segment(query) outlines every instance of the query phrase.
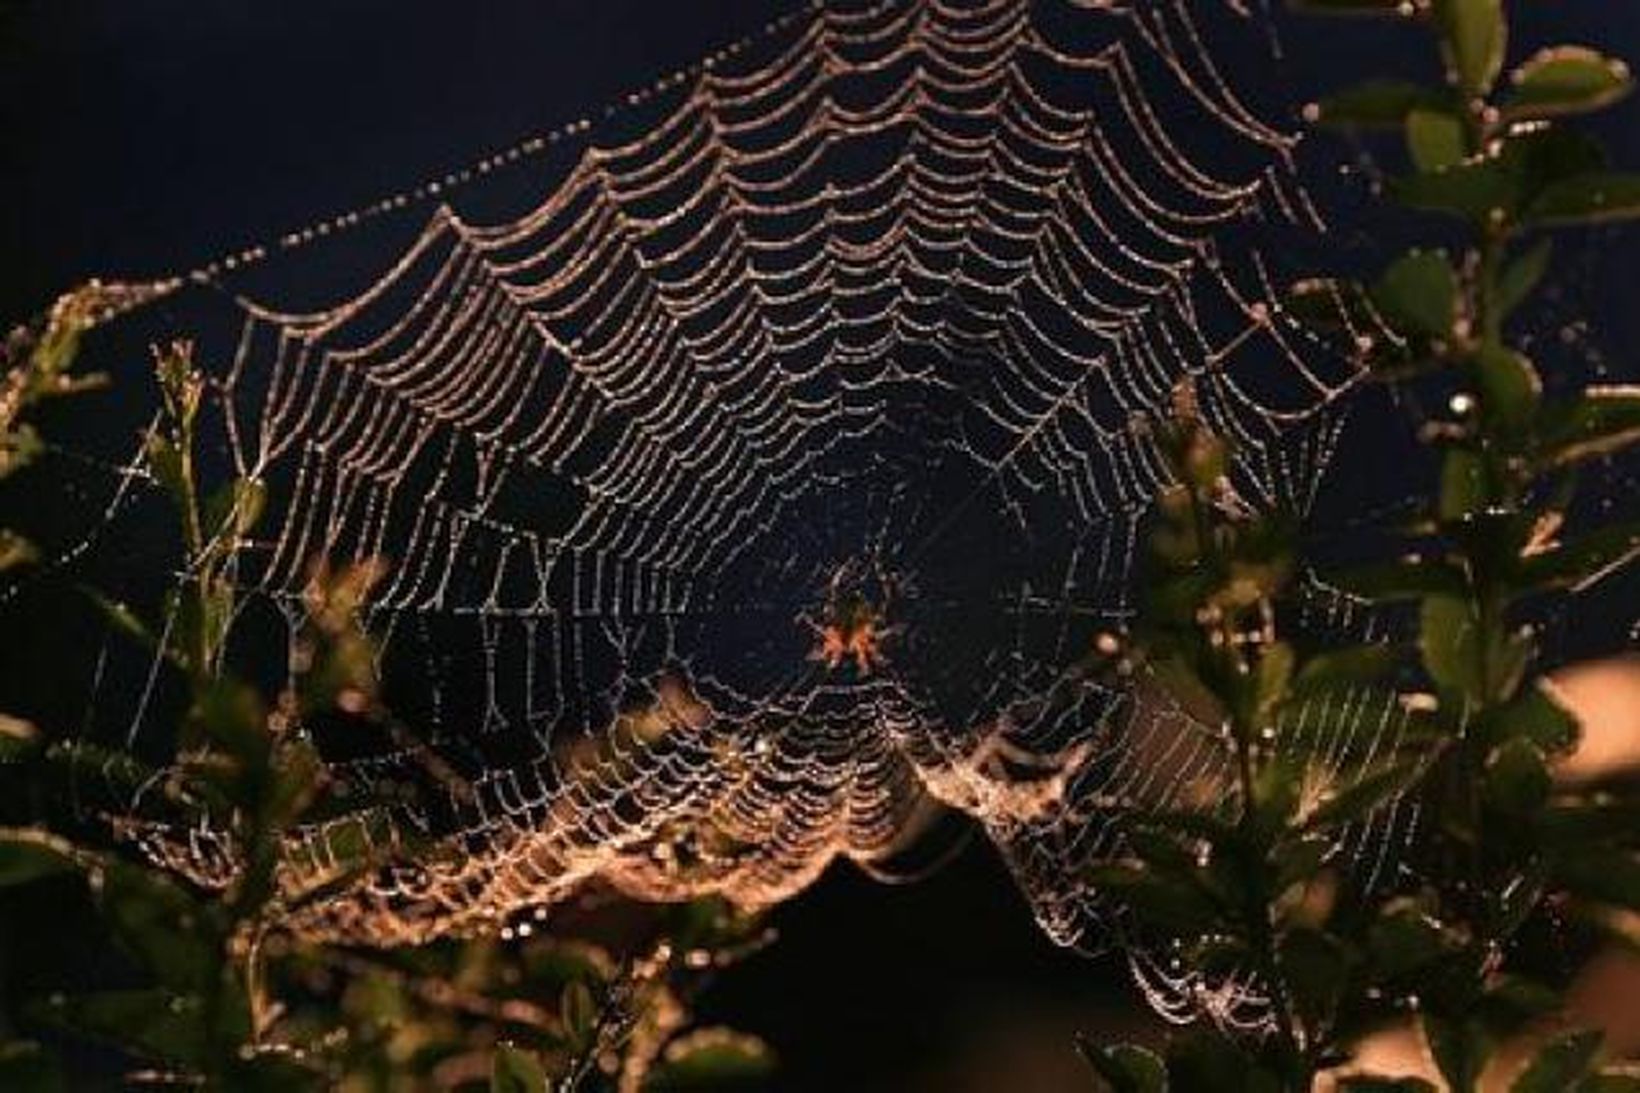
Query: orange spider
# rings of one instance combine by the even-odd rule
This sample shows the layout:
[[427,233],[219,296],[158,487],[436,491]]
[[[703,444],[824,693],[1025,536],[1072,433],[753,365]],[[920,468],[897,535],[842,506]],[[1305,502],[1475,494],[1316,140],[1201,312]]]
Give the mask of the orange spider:
[[828,624],[817,628],[822,643],[810,655],[809,659],[824,662],[827,668],[834,670],[851,657],[860,676],[868,676],[883,660],[875,616],[867,614],[862,618]]

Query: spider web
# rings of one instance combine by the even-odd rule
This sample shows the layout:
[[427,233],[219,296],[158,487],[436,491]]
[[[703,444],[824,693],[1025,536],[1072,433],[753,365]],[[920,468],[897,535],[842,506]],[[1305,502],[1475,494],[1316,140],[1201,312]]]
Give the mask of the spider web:
[[[392,787],[406,802],[303,829],[286,848],[288,883],[304,888],[333,873],[342,841],[430,845],[292,917],[293,929],[377,945],[500,930],[596,881],[649,900],[717,893],[754,908],[793,896],[839,856],[886,873],[939,807],[973,816],[999,848],[1055,940],[1094,949],[1111,935],[1100,897],[1078,874],[1121,848],[1112,813],[1226,784],[1224,741],[1157,692],[1098,680],[1080,667],[1098,634],[1128,619],[1135,554],[1149,502],[1166,480],[1147,427],[1188,380],[1208,422],[1237,444],[1236,489],[1248,505],[1310,501],[1337,442],[1356,367],[1309,339],[1281,309],[1266,247],[1326,230],[1297,168],[1298,138],[1260,118],[1215,63],[1216,42],[1263,43],[1267,20],[1235,3],[917,2],[809,7],[628,97],[533,210],[486,225],[439,204],[412,245],[364,288],[316,311],[284,310],[225,287],[227,279],[275,261],[301,275],[309,246],[582,138],[584,120],[382,201],[136,293],[163,298],[166,327],[197,333],[215,384],[215,471],[263,481],[268,512],[235,563],[244,597],[236,632],[295,633],[312,560],[386,558],[392,567],[365,610],[392,705],[423,734],[414,748],[323,739],[338,786]],[[1165,1013],[1258,1021],[1256,983],[1198,983],[1160,954],[1136,950],[1135,966]],[[882,616],[880,662],[832,665],[815,657],[818,623],[841,578],[861,584]],[[1390,704],[1365,734],[1358,703],[1308,708],[1291,736],[1322,766],[1391,743],[1399,723]],[[106,644],[92,680],[96,723],[140,747],[164,732],[156,664],[133,672],[136,706],[96,698],[119,693]],[[154,523],[164,502],[131,456],[97,529],[63,556],[131,555],[113,529]],[[131,822],[148,852],[207,884],[232,876],[232,851],[215,832]],[[1309,586],[1303,623],[1330,632],[1372,632],[1358,605]],[[1383,868],[1407,824],[1393,814],[1337,851],[1370,872]],[[426,777],[428,748],[455,777]]]

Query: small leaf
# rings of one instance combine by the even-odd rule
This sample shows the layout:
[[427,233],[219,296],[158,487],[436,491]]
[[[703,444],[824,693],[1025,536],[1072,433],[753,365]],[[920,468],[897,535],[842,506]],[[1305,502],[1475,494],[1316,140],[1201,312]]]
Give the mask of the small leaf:
[[1467,156],[1466,133],[1462,120],[1443,110],[1420,107],[1410,111],[1406,118],[1406,136],[1409,154],[1414,165],[1421,171],[1435,171],[1461,163]]
[[755,1083],[760,1087],[775,1070],[775,1055],[762,1040],[752,1035],[721,1027],[707,1027],[684,1034],[667,1045],[659,1065],[645,1088],[664,1090],[743,1088]]
[[1486,711],[1478,725],[1489,740],[1500,743],[1513,738],[1525,739],[1544,752],[1550,754],[1567,751],[1576,743],[1580,726],[1572,714],[1541,687],[1528,687],[1506,704]]
[[1457,277],[1444,251],[1414,250],[1404,255],[1390,266],[1373,286],[1372,293],[1375,302],[1397,326],[1434,337],[1449,337],[1458,314],[1459,286]]
[[1370,926],[1368,933],[1368,948],[1374,964],[1382,976],[1389,979],[1396,979],[1429,966],[1449,955],[1455,949],[1456,941],[1440,923],[1415,909],[1402,907],[1389,910]]
[[0,429],[0,481],[5,479],[29,466],[44,450],[44,444],[36,430],[30,424],[22,423],[7,429]]
[[0,1087],[13,1093],[59,1093],[67,1088],[58,1060],[46,1051],[42,1045],[33,1040],[11,1040],[0,1044]]
[[1528,250],[1508,265],[1500,277],[1497,289],[1499,310],[1506,316],[1518,308],[1529,296],[1547,271],[1552,252],[1552,240],[1546,237],[1539,240]]
[[1539,809],[1546,803],[1550,790],[1550,779],[1542,754],[1534,744],[1521,736],[1503,743],[1489,758],[1486,770],[1485,792],[1488,803],[1499,811],[1512,816],[1524,817]]
[[1519,352],[1500,346],[1488,344],[1480,349],[1468,364],[1481,394],[1481,410],[1485,420],[1503,432],[1520,431],[1532,417],[1542,395],[1542,383],[1531,361]]
[[1402,650],[1394,644],[1374,644],[1326,651],[1308,658],[1293,680],[1290,690],[1294,698],[1299,698],[1342,691],[1381,681],[1395,671],[1401,661]]
[[1348,952],[1337,939],[1321,931],[1301,928],[1289,931],[1282,940],[1279,953],[1279,968],[1300,1014],[1311,1024],[1324,1024],[1330,1020],[1342,994],[1349,966]]
[[492,1060],[490,1087],[491,1093],[546,1093],[548,1088],[546,1075],[536,1055],[508,1044],[502,1044],[495,1050]]
[[1442,460],[1438,514],[1441,520],[1451,522],[1459,521],[1471,515],[1484,512],[1490,505],[1492,491],[1486,458],[1482,453],[1468,448],[1455,447],[1447,450]]
[[1399,797],[1416,784],[1423,774],[1422,760],[1382,763],[1357,775],[1343,787],[1332,792],[1307,817],[1305,826],[1314,829],[1358,821]]
[[1468,589],[1464,574],[1454,566],[1430,560],[1418,560],[1387,563],[1363,567],[1333,576],[1332,582],[1344,591],[1377,603],[1388,603],[1422,598],[1433,595],[1464,595]]
[[22,885],[44,877],[76,872],[82,867],[83,853],[66,840],[37,828],[0,828],[0,888]]
[[1285,697],[1293,672],[1295,656],[1291,645],[1285,642],[1277,641],[1266,646],[1258,662],[1256,678],[1256,720],[1264,720]]
[[1629,852],[1596,844],[1569,848],[1558,857],[1554,864],[1554,880],[1574,895],[1598,902],[1610,904],[1631,910],[1640,910],[1640,860]]
[[54,996],[45,1004],[35,1008],[38,1019],[114,1044],[143,1057],[172,1065],[195,1066],[205,1055],[206,1038],[199,998],[177,995],[161,989],[109,990],[76,996]]
[[213,941],[203,909],[189,893],[159,872],[114,859],[105,865],[97,891],[99,904],[122,944],[163,985],[182,993],[204,992],[218,966]]
[[565,985],[560,994],[560,1018],[567,1037],[577,1050],[582,1050],[591,1046],[598,1019],[598,1006],[587,984],[580,980],[573,980]]
[[1085,872],[1087,882],[1095,888],[1106,890],[1147,924],[1185,936],[1204,933],[1218,925],[1220,918],[1219,910],[1208,895],[1196,884],[1164,876],[1150,869],[1124,862],[1098,864]]
[[0,763],[13,762],[34,754],[39,750],[42,742],[39,731],[35,725],[29,721],[0,712]]
[[1453,1093],[1474,1093],[1481,1072],[1490,1053],[1490,1049],[1483,1032],[1476,1022],[1449,1018],[1426,1011],[1421,1014],[1421,1026],[1432,1055]]
[[1613,172],[1590,172],[1561,180],[1548,185],[1528,207],[1525,218],[1533,226],[1584,226],[1626,221],[1640,218],[1640,174]]
[[1423,663],[1430,676],[1441,688],[1474,698],[1480,694],[1481,684],[1478,674],[1478,631],[1470,603],[1465,598],[1443,594],[1426,597],[1420,612],[1419,647]]
[[1501,106],[1504,117],[1511,120],[1532,119],[1594,111],[1619,101],[1633,89],[1632,73],[1624,62],[1604,56],[1596,50],[1574,45],[1566,45],[1541,50],[1510,74],[1511,90],[1503,96]]
[[1079,1040],[1078,1046],[1082,1054],[1108,1085],[1112,1093],[1167,1093],[1166,1067],[1162,1059],[1146,1048],[1130,1044],[1123,1044],[1101,1047]]
[[1604,1035],[1598,1031],[1577,1031],[1556,1038],[1543,1047],[1511,1086],[1511,1093],[1561,1093],[1574,1087],[1578,1080],[1588,1074]]
[[35,563],[39,558],[38,549],[25,537],[9,529],[0,528],[0,573]]
[[1324,98],[1306,110],[1306,118],[1313,123],[1337,127],[1352,126],[1377,128],[1403,126],[1412,112],[1418,109],[1441,109],[1446,98],[1437,90],[1405,81],[1381,80],[1360,84]]
[[1507,42],[1507,27],[1501,0],[1434,0],[1433,13],[1444,39],[1443,50],[1457,85],[1469,96],[1483,96],[1489,92],[1502,69]]

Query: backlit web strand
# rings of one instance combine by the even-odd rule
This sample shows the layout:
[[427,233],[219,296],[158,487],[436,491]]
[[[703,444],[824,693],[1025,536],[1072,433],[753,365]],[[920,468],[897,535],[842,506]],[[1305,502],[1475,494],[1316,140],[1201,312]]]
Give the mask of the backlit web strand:
[[[1099,896],[1076,879],[1087,862],[1120,849],[1107,817],[1124,803],[1165,801],[1222,774],[1223,741],[1158,696],[1096,682],[1073,670],[1099,630],[1121,624],[1142,516],[1164,478],[1146,424],[1189,379],[1210,422],[1239,445],[1238,487],[1251,503],[1310,495],[1338,437],[1334,404],[1356,381],[1352,365],[1319,351],[1274,304],[1276,285],[1255,244],[1262,231],[1323,228],[1294,169],[1296,138],[1261,121],[1232,89],[1212,56],[1215,36],[1260,39],[1258,20],[1231,3],[917,2],[819,7],[702,66],[639,136],[589,147],[537,208],[509,224],[474,225],[445,205],[379,281],[332,308],[297,315],[234,297],[239,339],[223,349],[221,431],[236,470],[268,484],[269,510],[239,568],[249,595],[295,625],[312,558],[388,558],[392,569],[367,609],[391,692],[463,774],[462,789],[417,784],[410,750],[337,758],[340,783],[403,784],[416,800],[303,830],[288,847],[287,887],[304,890],[332,873],[339,839],[434,846],[303,912],[295,925],[315,934],[378,944],[494,930],[595,880],[648,899],[718,892],[753,907],[790,897],[839,855],[879,865],[896,855],[934,801],[972,814],[994,838],[1055,938],[1089,946],[1102,937]],[[132,821],[128,829],[154,854],[208,883],[231,876],[231,851],[216,835]],[[881,660],[815,657],[816,631],[855,642],[870,624]],[[824,619],[841,573],[880,575],[843,621]],[[1339,711],[1316,710],[1317,755],[1345,722]]]

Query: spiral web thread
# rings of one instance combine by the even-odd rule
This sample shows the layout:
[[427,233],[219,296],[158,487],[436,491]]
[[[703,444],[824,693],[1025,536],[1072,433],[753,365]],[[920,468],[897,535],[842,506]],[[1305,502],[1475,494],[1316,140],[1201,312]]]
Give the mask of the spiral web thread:
[[[214,290],[217,276],[269,256],[261,247],[155,290],[185,296],[238,329],[201,356],[218,363],[218,427],[233,472],[267,484],[268,513],[237,559],[244,620],[270,613],[295,632],[312,559],[386,558],[392,567],[366,609],[391,693],[461,779],[418,781],[419,747],[337,757],[336,784],[394,785],[412,800],[303,829],[287,846],[286,884],[307,890],[336,872],[339,844],[432,844],[296,914],[293,929],[378,945],[501,930],[597,881],[646,899],[719,893],[750,907],[789,898],[840,856],[886,873],[934,804],[969,813],[1000,847],[1047,932],[1063,944],[1097,948],[1111,927],[1083,867],[1121,850],[1112,812],[1228,788],[1223,741],[1162,696],[1077,671],[1097,632],[1122,625],[1145,508],[1166,479],[1146,427],[1188,379],[1209,422],[1237,443],[1236,487],[1248,505],[1311,497],[1342,428],[1336,406],[1358,377],[1282,313],[1259,237],[1325,229],[1293,165],[1298,139],[1254,115],[1213,60],[1216,36],[1262,37],[1262,18],[1231,3],[910,2],[808,8],[629,102],[654,116],[635,137],[590,145],[537,208],[515,221],[484,227],[441,205],[409,249],[371,286],[331,308],[295,315]],[[1194,981],[1160,953],[1135,952],[1135,968],[1164,1013],[1260,1021],[1256,983]],[[1306,709],[1293,733],[1321,769],[1392,743],[1400,720],[1334,704]],[[813,656],[826,601],[842,581],[883,611],[883,656],[869,670]],[[130,823],[148,852],[207,884],[231,877],[231,855],[213,831]],[[1366,870],[1382,869],[1406,823],[1392,815],[1337,849]],[[1368,626],[1356,607],[1317,587],[1306,598],[1306,623],[1338,632]],[[135,519],[156,493],[133,458],[107,517]],[[145,691],[127,729],[133,742],[160,731]]]

